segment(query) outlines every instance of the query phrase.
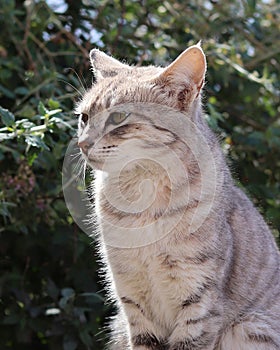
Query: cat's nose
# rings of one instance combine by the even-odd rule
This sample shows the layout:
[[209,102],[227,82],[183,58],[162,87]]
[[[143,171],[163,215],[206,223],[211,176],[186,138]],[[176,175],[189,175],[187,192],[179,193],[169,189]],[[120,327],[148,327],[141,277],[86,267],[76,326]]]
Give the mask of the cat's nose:
[[78,141],[78,145],[81,149],[82,151],[86,156],[88,153],[88,151],[90,147],[90,143],[86,140],[84,140],[79,142]]

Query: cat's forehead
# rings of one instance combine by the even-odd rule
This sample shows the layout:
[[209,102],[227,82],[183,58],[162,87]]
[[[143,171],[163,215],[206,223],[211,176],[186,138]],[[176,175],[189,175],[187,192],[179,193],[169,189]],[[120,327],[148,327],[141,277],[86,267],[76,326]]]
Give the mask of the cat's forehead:
[[150,66],[127,66],[126,68],[116,69],[118,70],[113,70],[108,73],[108,76],[103,79],[98,79],[98,83],[106,82],[109,78],[111,82],[115,82],[127,80],[130,84],[134,82],[131,79],[135,80],[136,79],[140,82],[145,80],[150,79],[160,73],[163,69],[162,67]]
[[122,103],[129,102],[129,100],[137,99],[134,93],[142,94],[141,93],[142,88],[150,82],[154,76],[155,78],[163,69],[159,67],[150,66],[146,67],[131,67],[128,69],[120,69],[116,75],[99,79],[85,94],[77,109],[79,113],[87,113],[90,115],[94,115],[103,110],[112,106],[115,102]]

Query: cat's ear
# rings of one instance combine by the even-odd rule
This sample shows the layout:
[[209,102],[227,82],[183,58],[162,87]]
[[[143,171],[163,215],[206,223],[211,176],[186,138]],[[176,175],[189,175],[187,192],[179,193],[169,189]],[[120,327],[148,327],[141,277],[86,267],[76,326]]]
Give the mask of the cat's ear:
[[206,59],[204,53],[199,44],[191,47],[187,49],[176,58],[157,78],[157,82],[161,84],[168,85],[173,88],[182,90],[185,87],[189,92],[193,94],[193,99],[197,98],[202,87],[203,88],[206,71]]
[[124,68],[128,69],[130,67],[120,62],[116,59],[112,57],[97,49],[92,49],[90,52],[90,59],[93,70],[94,73],[97,79],[101,78],[110,77],[117,75],[119,70]]

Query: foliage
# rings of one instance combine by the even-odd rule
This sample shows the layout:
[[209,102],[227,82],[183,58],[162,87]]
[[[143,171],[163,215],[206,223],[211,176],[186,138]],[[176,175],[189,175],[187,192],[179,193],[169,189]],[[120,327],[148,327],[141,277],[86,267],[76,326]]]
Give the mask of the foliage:
[[280,123],[279,91],[280,49],[278,38],[280,26],[279,17],[280,4],[278,0],[258,1],[163,1],[153,0],[139,1],[85,0],[81,1],[1,0],[0,13],[1,28],[0,37],[0,121],[0,219],[1,249],[0,306],[1,312],[0,349],[103,349],[102,335],[96,336],[110,310],[104,306],[102,288],[96,275],[97,265],[91,240],[74,223],[65,205],[61,187],[62,162],[68,144],[75,134],[76,121],[71,112],[73,104],[92,79],[89,69],[88,51],[94,46],[134,64],[165,64],[190,45],[203,39],[203,45],[208,57],[208,81],[204,98],[206,115],[210,125],[223,137],[222,143],[236,177],[258,205],[278,238],[280,227]]

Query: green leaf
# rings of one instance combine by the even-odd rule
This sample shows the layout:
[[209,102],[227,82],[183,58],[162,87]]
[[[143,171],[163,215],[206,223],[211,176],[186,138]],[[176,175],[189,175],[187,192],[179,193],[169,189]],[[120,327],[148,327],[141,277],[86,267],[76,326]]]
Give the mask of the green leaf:
[[2,202],[1,200],[0,205],[0,215],[5,216],[10,216],[10,213],[8,207],[16,207],[16,204],[15,204],[11,202]]
[[71,288],[63,288],[61,291],[62,296],[65,297],[69,298],[75,295],[75,291]]
[[28,90],[27,88],[22,86],[23,87],[19,87],[14,90],[15,93],[19,95],[22,95],[23,96],[28,94]]
[[12,134],[4,133],[0,133],[0,142],[4,140],[10,139],[14,137],[14,135]]
[[53,280],[49,278],[47,282],[47,291],[49,295],[52,299],[57,300],[57,299],[59,295],[59,289],[56,285]]
[[8,109],[4,109],[4,108],[0,106],[0,113],[3,124],[5,124],[7,126],[11,126],[13,125],[15,121],[15,117]]
[[39,136],[31,135],[25,135],[25,140],[27,144],[34,147],[41,148],[47,150],[49,150],[48,146],[47,146]]
[[45,116],[48,112],[48,111],[42,102],[40,101],[38,105],[38,111],[40,115]]
[[251,11],[254,11],[256,8],[256,0],[247,0],[247,3]]
[[28,165],[31,166],[32,166],[32,165],[36,159],[37,159],[38,155],[37,153],[32,153],[34,154],[28,154],[27,157]]
[[35,126],[35,124],[27,119],[23,119],[17,122],[16,121],[16,125],[18,126],[18,128],[25,130],[31,129],[31,128]]
[[19,323],[20,319],[20,315],[14,314],[7,316],[3,319],[3,324],[6,325],[15,325]]
[[73,127],[67,122],[61,119],[56,117],[52,117],[49,121],[50,123],[61,124],[67,127],[68,128],[73,129]]
[[77,348],[78,344],[77,339],[72,335],[67,335],[67,333],[64,337],[63,344],[63,350],[75,350]]
[[49,106],[51,110],[56,109],[58,109],[60,107],[60,103],[58,101],[51,99],[50,98],[48,102],[48,106]]
[[1,92],[7,97],[11,99],[14,99],[15,98],[15,94],[11,91],[3,86],[4,85],[0,85],[0,92]]
[[85,293],[80,293],[79,296],[82,297],[86,298],[86,301],[89,303],[95,303],[93,304],[100,303],[104,303],[104,298],[100,295],[96,293],[93,293],[87,292]]
[[49,117],[52,116],[56,115],[57,114],[62,112],[62,109],[56,109],[54,110],[48,111],[47,114]]
[[81,331],[79,335],[80,335],[80,338],[85,345],[89,347],[93,346],[92,337],[87,329],[85,329]]

